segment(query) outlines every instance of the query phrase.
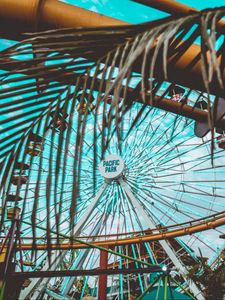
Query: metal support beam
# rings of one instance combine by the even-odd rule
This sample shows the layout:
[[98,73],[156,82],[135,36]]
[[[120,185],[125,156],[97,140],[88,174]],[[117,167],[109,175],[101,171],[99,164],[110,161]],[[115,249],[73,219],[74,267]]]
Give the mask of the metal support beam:
[[[71,268],[71,270],[77,269],[81,269],[85,260],[88,255],[90,249],[85,249],[85,251],[82,251],[82,254],[78,261],[79,262],[75,261],[73,264]],[[62,283],[63,289],[62,294],[65,298],[66,297],[73,285],[74,281],[74,277],[70,277],[68,280],[68,278],[64,279],[64,282]],[[95,227],[91,234],[93,241],[98,235],[99,231],[101,227],[99,225],[96,229]]]
[[176,2],[178,1],[170,0],[131,0],[131,1],[142,4],[146,6],[160,10],[172,15],[187,15],[194,12],[197,12],[198,10],[192,7],[182,3]]
[[[32,278],[47,278],[60,277],[91,276],[97,276],[107,274],[107,275],[122,274],[140,274],[149,273],[162,272],[162,268],[158,266],[151,266],[153,267],[139,268],[134,268],[112,269],[102,269],[80,270],[66,270],[46,271],[24,272],[16,272],[9,274],[14,278],[19,278],[23,279]],[[21,299],[23,298],[18,298]],[[106,299],[105,297],[104,300]]]
[[56,0],[0,0],[0,35],[7,38],[16,39],[20,38],[22,33],[27,32],[32,32],[44,30],[77,27],[90,27],[107,26],[126,25],[129,23],[94,12]]
[[[46,286],[49,280],[50,279],[44,278],[46,279],[40,278],[41,279],[35,278],[27,288],[22,291],[21,292],[20,297],[21,299],[25,299],[27,297],[31,294],[33,294],[32,296],[32,300],[39,299],[39,297],[42,293]],[[82,217],[75,226],[74,229],[74,236],[75,236],[79,235],[82,228],[87,220],[90,216],[97,204],[97,203],[104,192],[108,184],[104,183],[100,188],[98,192],[94,198],[92,202]],[[46,261],[46,263],[43,269],[45,271],[52,271],[56,270],[62,260],[65,256],[66,252],[62,253],[62,252],[57,253],[57,251],[52,255],[52,259],[53,263],[50,267]]]
[[[146,6],[151,7],[175,16],[184,16],[194,12],[198,12],[198,9],[195,8],[179,2],[178,1],[170,0],[131,0],[131,1],[142,4]],[[219,23],[219,27],[223,29],[224,30],[225,21],[223,20],[222,19]]]
[[[107,273],[105,273],[99,276],[98,293],[98,300],[103,300],[107,299]],[[108,262],[108,252],[106,251],[100,250],[100,271],[105,269],[106,270],[107,270]]]
[[[190,280],[187,276],[188,271],[182,261],[177,257],[176,253],[169,243],[169,242],[165,240],[164,240],[159,241],[159,242],[167,254],[170,259],[176,267],[182,276],[187,280],[189,288],[196,298],[200,300],[204,299],[204,297],[201,292],[193,281],[190,281]],[[153,230],[154,229],[156,228],[156,224],[153,220],[146,212],[143,207],[136,198],[133,194],[129,186],[126,182],[126,181],[121,178],[120,177],[119,182],[121,186],[127,195],[130,200],[132,204],[137,210],[138,212],[148,223],[149,228]]]

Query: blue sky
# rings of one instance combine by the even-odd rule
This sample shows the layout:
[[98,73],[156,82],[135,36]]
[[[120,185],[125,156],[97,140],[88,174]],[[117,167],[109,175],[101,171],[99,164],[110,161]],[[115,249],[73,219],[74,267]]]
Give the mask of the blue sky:
[[[136,23],[145,22],[149,20],[160,18],[166,16],[166,14],[159,11],[140,4],[134,2],[130,0],[61,0],[61,1],[72,4],[94,11],[110,16],[127,21],[132,23]],[[225,6],[225,0],[181,0],[180,2],[196,8],[197,9],[205,9],[211,7]]]

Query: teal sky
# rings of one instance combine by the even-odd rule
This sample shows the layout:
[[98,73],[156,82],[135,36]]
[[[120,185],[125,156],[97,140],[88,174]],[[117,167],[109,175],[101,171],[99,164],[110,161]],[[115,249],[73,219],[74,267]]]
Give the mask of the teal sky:
[[[140,4],[134,2],[130,0],[62,0],[60,1],[72,4],[94,11],[110,16],[133,23],[140,23],[159,18],[166,16],[166,14],[159,11]],[[200,10],[201,9],[212,8],[214,7],[225,6],[225,0],[182,0],[178,1],[193,7]]]

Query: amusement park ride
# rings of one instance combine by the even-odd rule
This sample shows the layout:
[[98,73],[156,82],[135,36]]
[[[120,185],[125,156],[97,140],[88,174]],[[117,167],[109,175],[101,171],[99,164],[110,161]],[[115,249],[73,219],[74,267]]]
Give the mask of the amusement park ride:
[[0,239],[1,299],[204,299],[215,299],[225,292],[224,244],[225,224],[225,151],[224,48],[225,8],[199,12],[183,4],[170,0],[134,0],[140,3],[166,12],[172,16],[144,24],[134,25],[79,8],[56,0],[0,0],[0,37],[16,40],[16,44],[0,52],[0,112],[1,116],[0,175],[1,226]]

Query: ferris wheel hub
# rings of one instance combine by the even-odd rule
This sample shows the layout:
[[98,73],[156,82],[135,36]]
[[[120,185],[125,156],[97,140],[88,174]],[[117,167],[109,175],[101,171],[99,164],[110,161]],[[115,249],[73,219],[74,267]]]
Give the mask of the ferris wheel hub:
[[122,176],[123,172],[124,172],[125,164],[122,158],[118,155],[107,155],[101,162],[99,166],[99,169],[101,176],[108,180],[118,179],[118,178]]

